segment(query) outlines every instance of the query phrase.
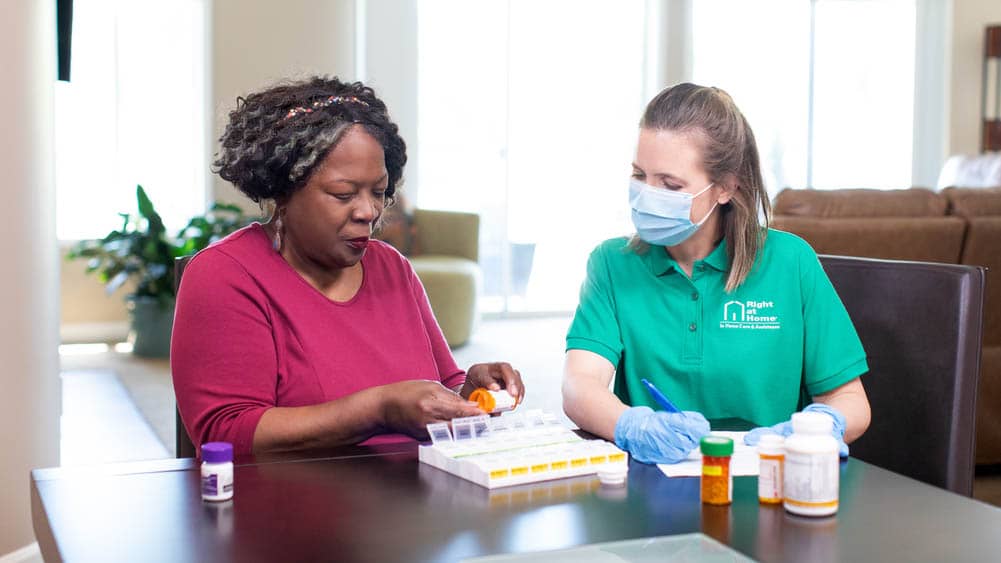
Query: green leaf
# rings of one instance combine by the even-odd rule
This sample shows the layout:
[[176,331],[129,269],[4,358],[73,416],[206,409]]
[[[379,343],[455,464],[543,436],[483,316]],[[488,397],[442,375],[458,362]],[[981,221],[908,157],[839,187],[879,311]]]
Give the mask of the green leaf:
[[137,195],[139,214],[149,222],[149,230],[153,233],[160,233],[166,230],[159,215],[155,210],[154,206],[141,185],[137,185]]
[[111,294],[131,279],[135,284],[135,289],[127,298],[143,296],[156,298],[162,305],[172,303],[174,298],[174,262],[177,257],[194,254],[210,244],[251,223],[256,218],[245,216],[241,208],[233,204],[214,203],[205,214],[192,217],[176,237],[169,237],[159,215],[144,189],[139,184],[136,193],[139,214],[117,213],[122,219],[122,228],[110,232],[102,239],[80,241],[67,252],[67,259],[87,259],[87,273],[95,273],[100,281],[106,284],[106,291]]

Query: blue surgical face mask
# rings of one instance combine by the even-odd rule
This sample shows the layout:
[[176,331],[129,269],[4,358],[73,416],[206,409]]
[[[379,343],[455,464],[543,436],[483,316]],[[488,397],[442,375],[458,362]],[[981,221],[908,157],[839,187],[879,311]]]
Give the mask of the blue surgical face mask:
[[691,211],[693,200],[705,192],[715,184],[711,183],[698,193],[692,194],[653,187],[634,179],[630,179],[630,205],[632,209],[632,220],[640,238],[651,245],[666,246],[674,246],[683,242],[693,235],[712,213],[716,206],[716,202],[701,220],[696,223],[691,222]]

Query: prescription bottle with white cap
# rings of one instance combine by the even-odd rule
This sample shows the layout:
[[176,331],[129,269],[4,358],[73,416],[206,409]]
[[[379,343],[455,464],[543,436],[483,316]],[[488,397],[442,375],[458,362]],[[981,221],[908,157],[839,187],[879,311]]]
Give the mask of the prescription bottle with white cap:
[[781,504],[783,500],[783,470],[785,453],[784,444],[784,437],[776,434],[767,434],[762,436],[758,444],[759,464],[758,491],[759,501],[763,504]]
[[516,398],[509,394],[506,390],[494,391],[484,388],[477,388],[470,393],[468,400],[477,403],[480,409],[489,414],[495,414],[513,410],[517,405]]
[[785,439],[783,505],[789,513],[807,516],[827,516],[837,512],[839,499],[839,443],[832,435],[833,419],[824,413],[803,412],[792,415],[793,434]]

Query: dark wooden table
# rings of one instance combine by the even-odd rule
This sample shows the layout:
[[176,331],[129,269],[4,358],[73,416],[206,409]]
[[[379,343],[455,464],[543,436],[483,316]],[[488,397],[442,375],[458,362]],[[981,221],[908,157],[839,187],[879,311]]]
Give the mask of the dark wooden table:
[[724,508],[701,505],[697,478],[666,478],[656,467],[632,463],[626,488],[605,488],[589,476],[490,491],[418,462],[415,443],[369,448],[358,447],[304,454],[237,459],[234,500],[219,504],[199,500],[199,470],[194,460],[169,460],[79,468],[34,469],[31,476],[32,512],[35,532],[45,561],[454,561],[470,556],[555,549],[616,540],[702,532],[760,561],[998,561],[1001,557],[1001,509],[938,489],[854,459],[841,464],[841,507],[835,518],[811,519],[787,515],[781,508],[758,505],[755,477],[734,478],[734,505]]

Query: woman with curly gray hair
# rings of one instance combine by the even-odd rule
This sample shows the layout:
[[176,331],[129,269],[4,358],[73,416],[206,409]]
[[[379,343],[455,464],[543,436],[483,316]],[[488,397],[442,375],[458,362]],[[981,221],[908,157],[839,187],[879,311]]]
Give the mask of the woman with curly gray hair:
[[240,99],[222,136],[215,170],[255,202],[272,202],[274,211],[266,224],[254,223],[199,253],[188,263],[178,294],[172,343],[171,363],[179,411],[193,442],[229,441],[239,453],[298,449],[426,437],[426,424],[481,413],[475,403],[466,400],[475,387],[504,388],[520,401],[525,391],[519,373],[506,363],[477,364],[464,371],[458,368],[431,311],[423,286],[406,259],[390,246],[371,237],[385,208],[391,205],[406,162],[406,147],[384,104],[369,87],[332,78],[316,77],[267,89]]

